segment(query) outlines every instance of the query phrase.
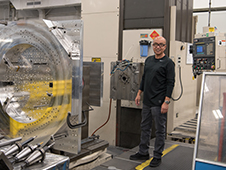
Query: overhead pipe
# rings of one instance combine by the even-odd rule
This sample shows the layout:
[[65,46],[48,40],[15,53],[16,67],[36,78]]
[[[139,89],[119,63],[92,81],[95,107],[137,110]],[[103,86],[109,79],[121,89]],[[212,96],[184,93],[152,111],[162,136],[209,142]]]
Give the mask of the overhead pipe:
[[[209,11],[209,8],[195,8],[197,9],[193,9],[193,13],[207,12]],[[226,11],[226,7],[213,7],[215,8],[211,8],[211,12],[217,12],[222,11]]]
[[210,23],[211,13],[211,0],[209,0],[209,12],[208,23],[208,27],[210,27]]

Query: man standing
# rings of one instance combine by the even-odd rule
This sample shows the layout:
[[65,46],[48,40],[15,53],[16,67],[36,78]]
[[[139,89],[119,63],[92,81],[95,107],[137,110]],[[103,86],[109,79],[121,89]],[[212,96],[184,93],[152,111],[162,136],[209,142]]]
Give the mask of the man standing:
[[164,52],[166,48],[166,39],[161,36],[154,38],[153,45],[152,44],[155,55],[148,57],[145,61],[144,72],[141,83],[140,88],[135,99],[136,106],[140,104],[141,93],[144,92],[143,97],[142,119],[141,124],[141,135],[139,147],[139,152],[135,154],[130,156],[130,160],[145,160],[149,159],[149,147],[151,134],[152,120],[153,118],[155,122],[156,133],[155,131],[156,136],[154,149],[153,154],[153,158],[149,166],[154,167],[158,167],[161,163],[161,158],[165,143],[165,126],[167,119],[167,113],[169,105],[172,92],[174,87],[175,77],[175,65],[173,61],[167,56],[166,56]]

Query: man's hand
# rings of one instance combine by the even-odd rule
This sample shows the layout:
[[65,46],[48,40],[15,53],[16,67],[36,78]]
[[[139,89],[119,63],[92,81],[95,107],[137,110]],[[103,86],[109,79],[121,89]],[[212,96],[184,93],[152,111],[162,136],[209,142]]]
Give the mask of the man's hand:
[[164,102],[161,107],[161,112],[162,114],[167,113],[169,105],[170,104],[167,104]]
[[140,104],[140,98],[141,98],[139,94],[138,93],[135,99],[135,102],[138,107]]
[[136,97],[135,100],[136,105],[139,106],[140,104],[141,95],[142,91],[140,90],[139,89]]

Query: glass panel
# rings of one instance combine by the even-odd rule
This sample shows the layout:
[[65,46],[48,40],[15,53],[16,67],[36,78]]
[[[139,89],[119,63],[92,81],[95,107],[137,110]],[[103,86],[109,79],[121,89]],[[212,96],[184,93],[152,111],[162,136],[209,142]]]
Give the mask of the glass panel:
[[211,75],[206,75],[204,85],[202,106],[199,136],[198,142],[197,153],[197,158],[203,159],[209,161],[222,162],[226,162],[226,132],[225,121],[226,99],[226,75],[220,74],[209,74]]

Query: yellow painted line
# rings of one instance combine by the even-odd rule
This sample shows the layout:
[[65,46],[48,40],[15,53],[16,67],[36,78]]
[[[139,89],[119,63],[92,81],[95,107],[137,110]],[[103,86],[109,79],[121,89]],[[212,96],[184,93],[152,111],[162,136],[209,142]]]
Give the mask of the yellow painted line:
[[[134,169],[138,170],[142,170],[148,166],[149,166],[150,163],[153,158],[152,156],[152,158],[144,162],[140,165],[139,165]],[[173,145],[170,147],[164,150],[163,153],[162,157],[166,155],[168,153],[180,145],[178,144],[174,144],[176,145]]]

